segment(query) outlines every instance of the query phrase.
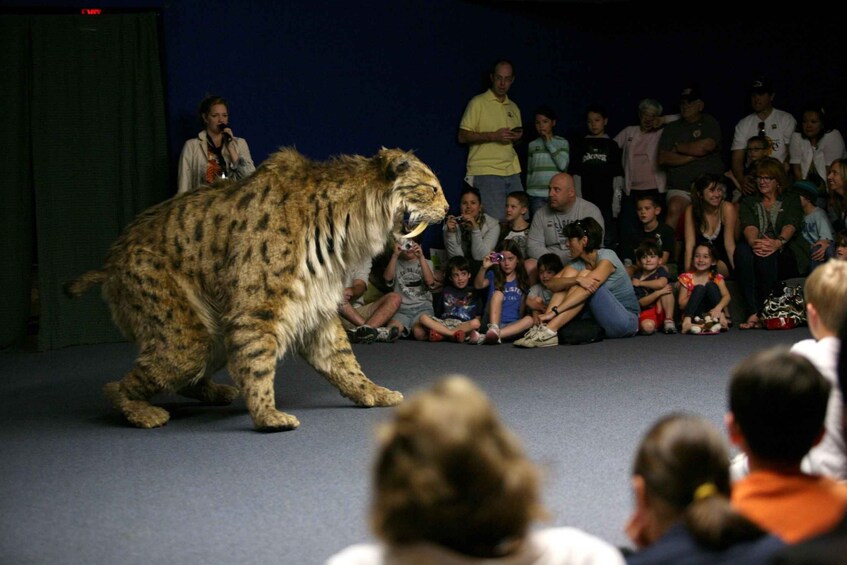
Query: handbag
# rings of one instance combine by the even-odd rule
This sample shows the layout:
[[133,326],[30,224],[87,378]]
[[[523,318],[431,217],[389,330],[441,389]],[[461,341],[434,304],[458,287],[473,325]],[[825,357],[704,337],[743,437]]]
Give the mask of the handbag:
[[807,324],[805,304],[802,288],[798,286],[788,285],[781,281],[770,293],[764,302],[760,314],[763,327],[770,330],[785,329],[790,329]]

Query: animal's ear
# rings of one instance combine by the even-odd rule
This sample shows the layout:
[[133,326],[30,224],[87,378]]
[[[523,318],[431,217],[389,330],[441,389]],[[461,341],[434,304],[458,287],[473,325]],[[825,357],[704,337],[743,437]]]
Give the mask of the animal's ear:
[[393,181],[400,175],[409,170],[410,165],[407,159],[403,157],[400,157],[389,161],[385,171],[386,180]]

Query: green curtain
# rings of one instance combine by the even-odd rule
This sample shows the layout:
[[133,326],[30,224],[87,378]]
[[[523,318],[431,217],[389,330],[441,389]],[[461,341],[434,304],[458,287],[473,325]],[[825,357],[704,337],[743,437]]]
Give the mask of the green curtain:
[[140,14],[93,16],[33,16],[26,19],[29,38],[27,67],[30,78],[29,108],[32,184],[34,190],[38,277],[41,305],[38,345],[43,351],[68,345],[121,340],[97,289],[78,299],[67,299],[61,285],[88,270],[102,266],[108,248],[124,226],[142,210],[169,196],[164,100],[156,13]]
[[4,134],[0,141],[0,172],[2,196],[0,207],[0,348],[20,343],[25,335],[26,322],[30,311],[31,278],[34,236],[33,232],[32,193],[28,94],[29,90],[28,41],[26,17],[0,16],[0,66],[5,75],[0,93],[0,107],[4,108]]

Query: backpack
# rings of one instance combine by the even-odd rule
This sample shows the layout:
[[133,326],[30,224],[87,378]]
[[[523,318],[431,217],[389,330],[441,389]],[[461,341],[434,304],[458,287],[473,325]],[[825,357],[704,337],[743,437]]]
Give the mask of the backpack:
[[789,285],[781,281],[770,293],[764,302],[760,314],[763,327],[770,330],[781,329],[790,329],[807,324],[805,304],[802,287],[800,286]]

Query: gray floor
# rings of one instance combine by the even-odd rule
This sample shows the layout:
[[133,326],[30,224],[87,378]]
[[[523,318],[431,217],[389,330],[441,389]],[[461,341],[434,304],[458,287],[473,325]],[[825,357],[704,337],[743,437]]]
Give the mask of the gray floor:
[[[254,432],[241,399],[228,408],[202,406],[174,397],[157,401],[172,411],[172,422],[159,430],[132,429],[104,402],[101,385],[122,375],[133,363],[134,347],[125,343],[70,348],[46,353],[0,352],[0,563],[134,564],[319,563],[350,543],[371,539],[366,524],[373,425],[390,415],[390,409],[360,409],[351,405],[299,358],[280,362],[276,388],[279,407],[299,417],[301,429],[272,435]],[[675,410],[697,411],[721,426],[725,405],[725,388],[730,368],[749,352],[810,337],[806,329],[774,332],[733,330],[717,336],[653,336],[542,350],[407,342],[354,347],[367,374],[378,383],[409,393],[452,371],[472,376],[489,393],[506,422],[521,436],[530,455],[546,469],[545,497],[554,525],[574,525],[622,546],[628,543],[622,531],[631,503],[628,480],[632,452],[643,431],[660,415]]]

